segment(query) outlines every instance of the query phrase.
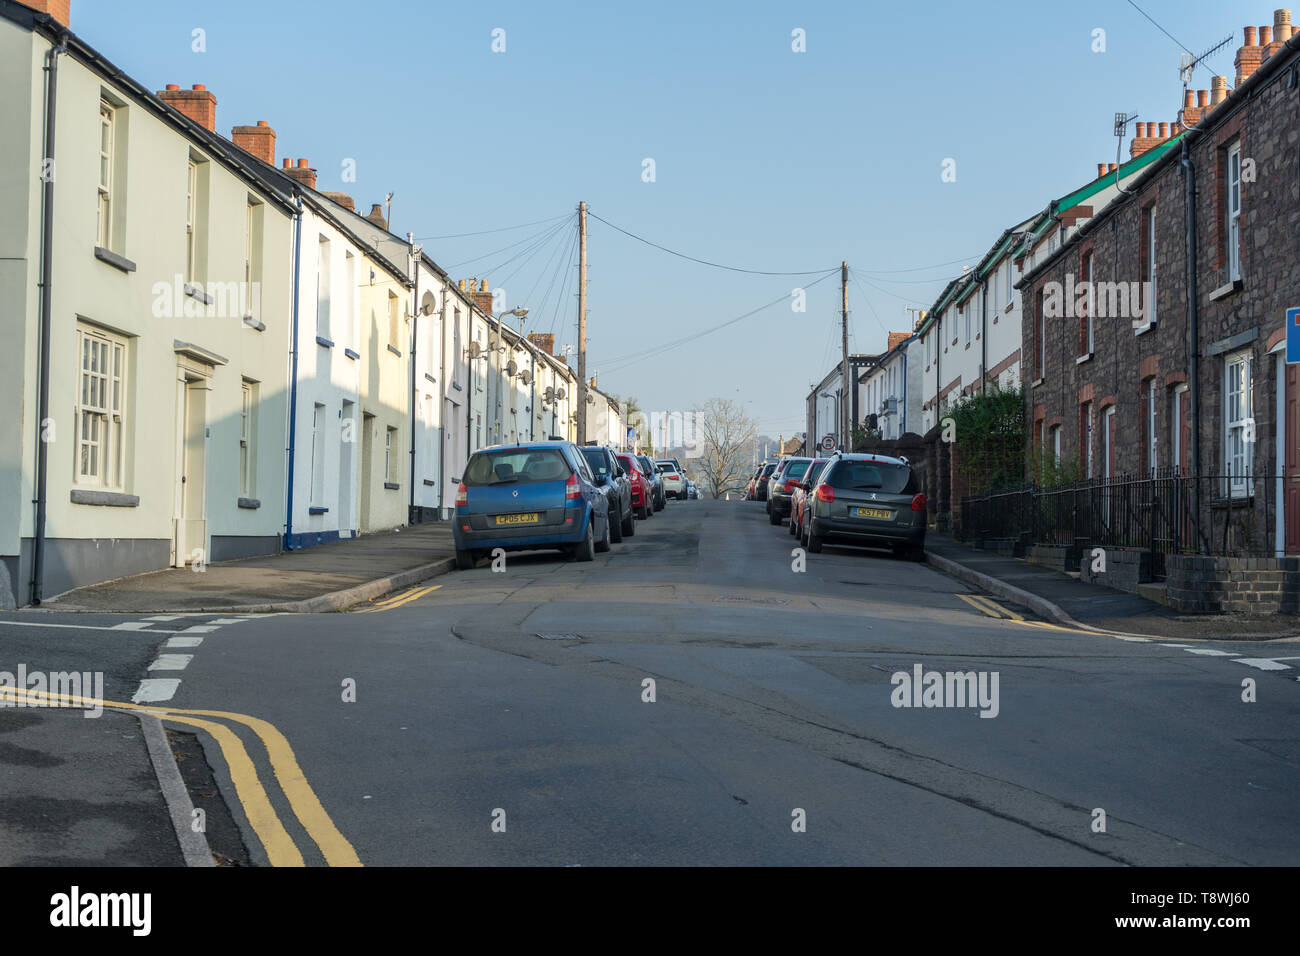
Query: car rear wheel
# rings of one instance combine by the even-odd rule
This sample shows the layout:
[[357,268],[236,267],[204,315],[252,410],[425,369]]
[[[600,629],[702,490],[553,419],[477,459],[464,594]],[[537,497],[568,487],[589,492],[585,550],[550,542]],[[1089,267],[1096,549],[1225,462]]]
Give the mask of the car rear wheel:
[[635,514],[633,509],[630,509],[622,518],[621,530],[624,537],[629,537],[635,535]]
[[596,552],[603,553],[609,552],[611,548],[612,533],[610,521],[607,515],[601,538],[595,542],[594,548]]
[[594,519],[594,514],[588,522],[585,538],[581,543],[575,546],[571,557],[581,562],[590,562],[594,560],[595,548],[594,536],[592,526]]
[[468,570],[474,568],[477,562],[477,557],[472,550],[463,550],[457,549],[455,553],[456,564],[459,569],[464,570]]
[[798,530],[793,511],[789,523],[788,531],[791,536],[798,536]]
[[608,512],[611,516],[607,524],[609,540],[614,543],[620,543],[623,538],[623,521],[619,510],[616,508]]
[[639,505],[635,510],[637,519],[645,520],[648,516],[648,510],[646,505]]
[[768,515],[770,524],[775,525],[780,525],[782,520],[781,514],[769,506],[769,513]]
[[807,550],[811,553],[821,553],[824,542],[823,536],[817,534],[810,524],[807,534]]

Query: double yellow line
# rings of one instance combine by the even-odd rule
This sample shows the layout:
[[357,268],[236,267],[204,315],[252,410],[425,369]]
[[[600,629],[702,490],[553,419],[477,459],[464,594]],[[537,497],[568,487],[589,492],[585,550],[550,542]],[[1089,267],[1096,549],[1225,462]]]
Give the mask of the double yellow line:
[[286,738],[274,725],[255,717],[224,711],[165,708],[112,701],[96,701],[85,698],[5,686],[0,688],[0,699],[33,706],[62,707],[92,706],[101,703],[105,709],[152,714],[162,720],[187,725],[206,731],[217,742],[228,765],[238,798],[254,831],[263,845],[272,866],[305,866],[303,856],[281,821],[258,777],[256,766],[239,736],[224,724],[200,718],[221,718],[250,728],[263,744],[277,782],[298,821],[317,846],[329,866],[363,866],[354,848],[337,828],[308,783]]
[[443,585],[434,585],[414,589],[375,603],[369,607],[363,608],[354,613],[371,613],[393,609],[412,602],[441,587]]
[[957,593],[957,596],[976,609],[990,617],[1009,620],[1024,623],[1024,616],[1009,610],[988,598],[978,595]]

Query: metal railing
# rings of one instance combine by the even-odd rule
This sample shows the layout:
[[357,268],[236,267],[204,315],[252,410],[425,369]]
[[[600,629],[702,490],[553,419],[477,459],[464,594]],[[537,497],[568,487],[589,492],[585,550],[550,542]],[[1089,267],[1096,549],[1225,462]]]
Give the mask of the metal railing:
[[1273,556],[1285,548],[1276,533],[1278,475],[1233,476],[1229,475],[1193,476],[1169,470],[1145,476],[1126,475],[1095,479],[1069,487],[1033,487],[961,499],[959,535],[963,540],[1015,539],[1024,543],[1084,548],[1108,547],[1144,550],[1152,554],[1152,571],[1162,578],[1166,554]]

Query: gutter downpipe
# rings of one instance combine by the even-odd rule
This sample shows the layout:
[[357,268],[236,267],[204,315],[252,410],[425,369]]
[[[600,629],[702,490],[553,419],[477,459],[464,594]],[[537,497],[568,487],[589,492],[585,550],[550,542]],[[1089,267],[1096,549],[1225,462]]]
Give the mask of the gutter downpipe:
[[1181,147],[1180,167],[1186,183],[1186,232],[1187,254],[1188,324],[1187,334],[1189,363],[1188,375],[1189,403],[1191,413],[1190,448],[1194,481],[1194,513],[1199,526],[1199,501],[1195,499],[1199,491],[1200,464],[1199,447],[1199,358],[1198,354],[1199,332],[1199,321],[1197,291],[1197,266],[1196,195],[1195,170],[1187,143],[1187,136],[1184,136]]
[[446,482],[445,470],[446,450],[446,443],[449,437],[446,433],[446,406],[447,402],[446,383],[446,343],[445,312],[447,291],[444,286],[440,307],[438,311],[440,368],[439,391],[444,393],[444,400],[439,411],[440,428],[439,433],[438,506],[439,518],[443,518],[443,506]]
[[[54,177],[52,173],[43,177],[42,220],[41,304],[39,346],[38,418],[36,431],[35,520],[33,540],[33,562],[30,598],[32,606],[40,606],[43,597],[48,461],[44,431],[49,411],[49,376],[51,337],[51,313]],[[57,99],[57,57],[67,50],[68,33],[64,30],[57,45],[51,47],[46,68],[46,100],[44,142],[44,157],[52,163],[55,149],[55,126]]]
[[293,550],[292,533],[295,469],[297,388],[298,378],[299,293],[301,276],[301,247],[303,204],[301,192],[295,187],[293,194],[297,202],[297,211],[294,218],[294,253],[290,384],[287,495],[284,550]]
[[982,301],[981,306],[981,341],[982,345],[981,352],[981,394],[986,394],[987,386],[987,356],[988,334],[988,287],[987,282],[982,285],[981,294]]
[[410,408],[410,484],[408,510],[408,525],[415,524],[416,433],[416,412],[418,391],[417,366],[418,319],[420,315],[419,284],[419,260],[414,254],[414,240],[413,233],[408,233],[407,237],[414,275],[414,282],[410,355],[411,379]]

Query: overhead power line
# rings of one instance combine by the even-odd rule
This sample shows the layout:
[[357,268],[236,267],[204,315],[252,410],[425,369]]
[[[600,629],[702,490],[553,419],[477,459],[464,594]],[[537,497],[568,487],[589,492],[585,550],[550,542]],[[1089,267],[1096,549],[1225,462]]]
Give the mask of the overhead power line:
[[416,237],[416,241],[425,242],[485,235],[525,228],[536,225],[548,224],[567,217],[572,214],[564,214],[556,217],[512,226],[474,232],[436,236]]
[[588,215],[623,234],[674,256],[708,266],[735,272],[760,275],[777,276],[794,276],[821,275],[824,270],[796,271],[773,271],[749,269],[731,266],[703,259],[679,252],[657,243],[624,229],[589,211]]

